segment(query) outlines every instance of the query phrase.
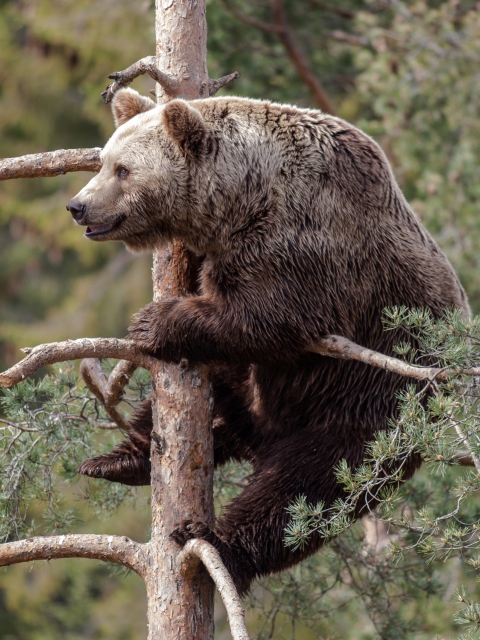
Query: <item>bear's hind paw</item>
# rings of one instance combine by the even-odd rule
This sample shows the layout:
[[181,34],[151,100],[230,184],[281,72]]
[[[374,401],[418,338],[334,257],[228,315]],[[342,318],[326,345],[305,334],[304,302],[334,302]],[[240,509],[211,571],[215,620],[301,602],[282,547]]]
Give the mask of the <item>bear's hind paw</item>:
[[216,536],[208,526],[201,522],[193,522],[190,520],[186,520],[180,524],[171,532],[170,537],[181,546],[184,546],[188,540],[195,539],[203,539],[209,542],[213,542],[213,540]]
[[141,486],[150,484],[150,463],[149,459],[143,456],[139,456],[125,455],[121,456],[111,453],[103,456],[99,456],[87,459],[80,466],[78,470],[79,474],[93,478],[104,479],[112,482],[116,482],[131,486]]

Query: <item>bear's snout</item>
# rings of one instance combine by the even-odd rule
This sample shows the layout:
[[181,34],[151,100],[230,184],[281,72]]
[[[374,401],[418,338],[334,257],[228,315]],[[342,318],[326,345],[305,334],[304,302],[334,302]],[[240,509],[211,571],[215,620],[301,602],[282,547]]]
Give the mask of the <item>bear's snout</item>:
[[79,222],[86,213],[86,205],[81,203],[77,198],[73,198],[66,206],[66,208],[72,215],[75,221]]

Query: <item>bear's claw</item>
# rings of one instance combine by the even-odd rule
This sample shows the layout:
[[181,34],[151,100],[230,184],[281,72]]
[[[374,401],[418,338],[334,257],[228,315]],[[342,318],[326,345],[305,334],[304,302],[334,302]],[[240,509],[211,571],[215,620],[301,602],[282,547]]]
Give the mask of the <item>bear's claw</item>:
[[187,541],[195,538],[200,539],[204,539],[208,541],[214,535],[209,527],[205,524],[201,522],[193,522],[190,520],[185,520],[180,524],[171,532],[170,537],[181,546],[185,545]]

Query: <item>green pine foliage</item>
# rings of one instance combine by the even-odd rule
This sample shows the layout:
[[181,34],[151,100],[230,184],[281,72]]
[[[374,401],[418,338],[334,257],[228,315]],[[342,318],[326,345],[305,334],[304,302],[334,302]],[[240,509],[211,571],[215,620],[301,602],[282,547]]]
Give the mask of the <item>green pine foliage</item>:
[[[447,311],[441,320],[434,320],[428,311],[397,308],[385,312],[385,330],[402,329],[410,334],[420,346],[411,354],[404,346],[398,351],[414,364],[437,367],[449,374],[446,382],[434,379],[413,384],[399,395],[398,415],[387,432],[379,432],[375,441],[369,444],[365,463],[353,470],[343,460],[335,471],[338,481],[345,488],[346,497],[338,500],[328,509],[322,504],[312,505],[302,496],[288,508],[292,518],[286,530],[285,544],[299,549],[314,531],[328,542],[351,529],[353,515],[360,510],[371,513],[374,518],[380,518],[388,525],[390,542],[387,553],[380,562],[391,562],[387,570],[396,585],[396,571],[401,572],[417,556],[423,556],[426,565],[436,566],[455,557],[470,571],[479,572],[480,532],[480,457],[479,376],[464,374],[480,363],[480,318],[465,318],[456,310]],[[466,589],[461,589],[463,608],[455,617],[456,622],[467,626],[466,638],[475,637],[480,625],[475,623],[479,604],[472,600]],[[419,454],[424,462],[424,472],[402,485],[402,469],[412,454]],[[459,466],[459,457],[469,454],[478,468],[468,469]],[[390,634],[383,630],[381,638],[403,637]]]

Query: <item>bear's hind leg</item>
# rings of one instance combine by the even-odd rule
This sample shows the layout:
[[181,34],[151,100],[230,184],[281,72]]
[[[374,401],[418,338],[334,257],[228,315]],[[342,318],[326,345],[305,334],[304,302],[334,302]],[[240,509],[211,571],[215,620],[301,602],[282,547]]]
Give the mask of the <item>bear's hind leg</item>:
[[[230,459],[243,460],[252,458],[251,449],[254,437],[252,418],[245,401],[247,392],[249,372],[248,367],[220,366],[214,372],[213,380],[214,402],[214,456],[215,466],[223,464]],[[103,479],[124,484],[137,486],[150,484],[150,446],[153,421],[151,403],[149,399],[139,407],[130,422],[130,427],[125,440],[108,453],[85,460],[79,467],[79,473],[93,478]]]
[[276,443],[265,445],[255,462],[255,470],[248,486],[228,507],[226,512],[217,521],[213,532],[201,523],[183,522],[171,535],[180,545],[195,537],[203,538],[216,547],[233,579],[240,594],[246,594],[255,578],[286,569],[312,554],[323,544],[318,534],[311,534],[304,548],[294,551],[284,544],[285,530],[290,517],[285,509],[301,495],[305,495],[309,502],[316,503],[322,500],[328,505],[343,493],[332,471],[334,464],[345,455],[339,446],[322,447],[318,434],[310,434],[306,431],[300,431]]
[[87,459],[80,466],[78,470],[79,474],[95,478],[107,480],[133,486],[150,485],[150,447],[152,427],[152,409],[150,400],[146,400],[138,409],[130,421],[130,428],[125,439],[109,453]]

